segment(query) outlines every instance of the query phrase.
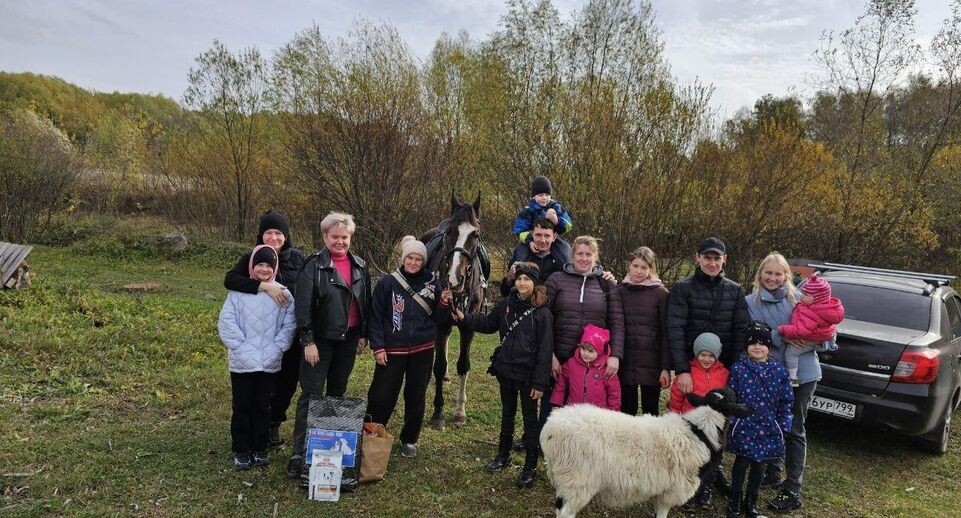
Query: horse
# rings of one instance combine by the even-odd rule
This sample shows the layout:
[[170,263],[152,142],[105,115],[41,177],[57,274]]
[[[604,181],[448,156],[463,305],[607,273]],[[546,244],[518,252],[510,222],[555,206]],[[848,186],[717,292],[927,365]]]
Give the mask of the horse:
[[[419,238],[428,248],[428,267],[437,277],[445,280],[453,296],[452,305],[465,313],[478,312],[483,306],[485,294],[485,283],[483,261],[478,252],[483,250],[479,232],[480,192],[473,203],[462,203],[452,192],[450,217]],[[452,320],[439,325],[435,342],[437,350],[433,367],[435,382],[434,411],[430,423],[432,429],[441,430],[446,427],[443,412],[444,400],[443,385],[447,376],[448,362],[447,358],[448,340],[455,324]],[[453,417],[455,424],[466,423],[466,386],[470,365],[470,349],[474,332],[457,323],[460,339],[460,346],[456,369],[458,380],[457,401]]]

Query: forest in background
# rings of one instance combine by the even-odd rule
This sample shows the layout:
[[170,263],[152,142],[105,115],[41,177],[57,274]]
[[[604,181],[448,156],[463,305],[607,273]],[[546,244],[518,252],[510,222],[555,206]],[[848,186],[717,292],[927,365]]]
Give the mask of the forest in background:
[[509,223],[529,196],[530,179],[544,173],[574,217],[574,233],[600,236],[605,265],[622,272],[622,260],[635,247],[646,244],[659,253],[667,279],[682,273],[698,239],[715,234],[728,243],[731,276],[745,281],[760,258],[775,249],[789,256],[893,268],[961,274],[961,76],[961,0],[952,0],[952,13],[928,47],[915,42],[916,9],[912,0],[871,0],[847,30],[825,34],[813,55],[821,73],[809,98],[764,96],[729,120],[717,120],[709,107],[710,85],[680,85],[671,72],[649,3],[638,0],[593,0],[572,16],[564,16],[548,1],[511,0],[497,31],[480,41],[465,33],[440,36],[429,58],[418,60],[393,26],[359,20],[346,38],[328,38],[315,26],[305,28],[269,57],[256,48],[230,49],[215,40],[186,72],[190,85],[179,102],[162,96],[90,92],[53,77],[0,72],[0,240],[35,243],[79,214],[153,214],[186,231],[248,242],[261,213],[272,207],[290,215],[296,244],[310,248],[320,244],[319,220],[330,210],[350,211],[359,223],[353,247],[379,269],[392,267],[391,255],[400,236],[425,232],[447,214],[451,190],[468,199],[481,191],[483,236],[496,255],[505,256],[513,246]]

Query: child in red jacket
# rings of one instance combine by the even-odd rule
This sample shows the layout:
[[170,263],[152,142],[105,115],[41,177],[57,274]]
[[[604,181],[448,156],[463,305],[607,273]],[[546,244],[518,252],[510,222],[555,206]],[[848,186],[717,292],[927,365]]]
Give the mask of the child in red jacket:
[[[693,384],[692,393],[702,396],[711,390],[723,387],[727,384],[729,372],[719,360],[722,345],[719,337],[712,333],[702,333],[696,337],[692,347],[696,358],[690,360],[690,372]],[[721,480],[724,484],[721,469],[720,457],[707,466],[697,492],[685,506],[689,510],[705,505],[710,502],[715,480]],[[686,394],[681,393],[676,377],[671,389],[671,397],[668,406],[669,411],[682,414],[694,408],[686,399]]]
[[605,379],[606,362],[610,354],[610,331],[589,323],[584,329],[577,351],[562,367],[561,374],[556,381],[551,400],[551,405],[560,406],[581,403],[588,403],[603,408],[619,411],[621,404],[620,384],[616,375]]
[[[830,284],[815,273],[801,286],[802,296],[792,312],[790,324],[778,326],[778,332],[788,344],[784,352],[784,363],[793,387],[799,386],[797,376],[799,356],[816,348],[812,343],[832,341],[836,332],[836,327],[844,318],[844,309],[840,300],[832,296]],[[795,345],[790,341],[807,342],[808,345]]]
[[[712,333],[702,333],[695,340],[693,346],[695,358],[690,361],[690,371],[693,383],[692,392],[703,397],[708,391],[724,387],[727,383],[729,372],[718,359],[721,349],[721,342],[719,337]],[[668,406],[669,410],[676,413],[684,413],[695,408],[687,401],[686,394],[681,393],[676,378],[671,390],[671,397]]]

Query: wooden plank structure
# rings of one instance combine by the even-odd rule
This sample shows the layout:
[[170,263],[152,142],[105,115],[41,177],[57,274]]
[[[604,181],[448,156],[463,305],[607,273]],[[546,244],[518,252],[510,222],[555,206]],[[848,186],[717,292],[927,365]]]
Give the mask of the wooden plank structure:
[[0,241],[0,286],[6,286],[7,281],[16,273],[18,269],[32,249],[32,246],[9,243]]

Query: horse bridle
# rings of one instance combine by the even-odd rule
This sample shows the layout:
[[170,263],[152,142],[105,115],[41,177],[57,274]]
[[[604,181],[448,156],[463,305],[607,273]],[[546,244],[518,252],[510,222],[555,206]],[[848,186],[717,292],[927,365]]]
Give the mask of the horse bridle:
[[[473,272],[475,255],[470,252],[463,247],[453,247],[448,251],[441,265],[441,271],[445,271],[449,269],[450,265],[450,261],[455,253],[459,252],[465,256],[467,260],[467,265],[464,277],[464,290],[458,294],[452,294],[452,307],[466,314],[468,311],[470,295],[467,286]],[[479,233],[476,233],[475,241],[479,242],[480,238]]]

